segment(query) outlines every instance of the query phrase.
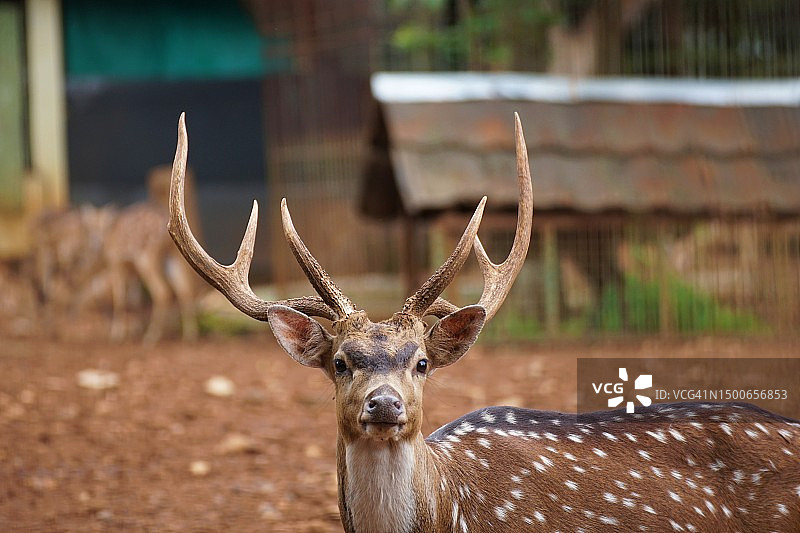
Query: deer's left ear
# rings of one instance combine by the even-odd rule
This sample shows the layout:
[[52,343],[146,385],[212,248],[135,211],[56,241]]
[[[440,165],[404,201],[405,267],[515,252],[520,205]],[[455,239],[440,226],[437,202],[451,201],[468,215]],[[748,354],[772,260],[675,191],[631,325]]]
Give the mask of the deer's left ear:
[[295,360],[306,367],[322,368],[324,364],[324,357],[332,350],[332,337],[318,322],[306,315],[289,307],[281,305],[274,305],[268,309],[267,316],[272,332],[283,349]]
[[426,351],[435,368],[447,366],[455,362],[464,355],[476,340],[486,320],[486,311],[482,306],[472,305],[460,309],[444,317],[430,329],[425,339]]

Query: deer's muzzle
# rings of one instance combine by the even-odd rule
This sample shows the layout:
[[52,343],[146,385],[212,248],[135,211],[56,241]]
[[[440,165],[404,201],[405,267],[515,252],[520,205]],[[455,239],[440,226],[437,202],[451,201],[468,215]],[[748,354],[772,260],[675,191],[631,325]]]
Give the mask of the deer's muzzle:
[[407,418],[404,404],[400,397],[400,395],[395,389],[388,385],[382,385],[370,393],[365,399],[360,418],[361,423],[365,425],[396,426],[401,426],[407,422]]

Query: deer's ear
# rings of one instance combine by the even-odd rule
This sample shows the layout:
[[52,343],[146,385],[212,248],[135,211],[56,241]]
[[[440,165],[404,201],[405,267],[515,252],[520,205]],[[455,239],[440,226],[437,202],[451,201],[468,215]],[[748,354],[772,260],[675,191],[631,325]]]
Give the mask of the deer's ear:
[[274,305],[269,308],[267,314],[268,321],[274,335],[281,346],[293,359],[305,366],[317,368],[323,368],[325,355],[331,352],[332,346],[332,336],[317,322],[308,316],[291,308],[281,305]]
[[426,336],[425,341],[427,354],[435,368],[446,366],[455,362],[464,355],[476,340],[486,320],[486,311],[482,306],[472,305],[460,309],[446,316],[433,326]]

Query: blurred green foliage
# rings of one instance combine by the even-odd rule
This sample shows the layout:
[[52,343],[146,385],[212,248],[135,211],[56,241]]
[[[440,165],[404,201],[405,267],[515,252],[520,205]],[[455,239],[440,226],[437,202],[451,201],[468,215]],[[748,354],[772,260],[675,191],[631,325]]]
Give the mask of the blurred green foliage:
[[519,70],[541,70],[546,66],[547,29],[559,20],[558,14],[543,0],[388,0],[387,5],[390,17],[399,21],[391,36],[390,43],[394,50],[405,56],[405,61],[417,69]]
[[[768,326],[759,319],[754,313],[745,311],[735,311],[714,300],[712,296],[700,292],[675,277],[670,277],[666,282],[666,308],[669,313],[668,321],[677,333],[762,333],[768,331]],[[604,291],[598,308],[596,320],[602,332],[620,332],[624,330],[635,333],[654,333],[659,331],[662,311],[661,289],[656,281],[647,282],[632,276],[626,276],[622,290],[623,298],[619,298],[619,288],[609,287]]]

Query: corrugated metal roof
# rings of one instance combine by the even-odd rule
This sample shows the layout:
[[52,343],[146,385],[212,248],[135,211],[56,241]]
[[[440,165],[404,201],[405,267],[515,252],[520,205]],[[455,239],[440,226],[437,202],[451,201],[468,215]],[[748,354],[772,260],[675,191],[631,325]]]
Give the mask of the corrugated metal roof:
[[[646,97],[648,85],[638,80],[630,90],[621,79],[611,83],[596,81],[602,90],[585,81],[583,93],[611,95],[618,86],[618,97],[590,100],[572,97],[560,100],[553,95],[554,88],[569,89],[559,78],[550,83],[540,76],[531,77],[532,88],[547,86],[550,90],[545,101],[535,99],[533,88],[526,99],[519,99],[523,89],[487,91],[486,75],[472,74],[468,76],[439,74],[439,87],[430,94],[447,93],[440,88],[460,81],[459,94],[487,95],[480,99],[445,98],[432,102],[430,96],[412,102],[406,75],[398,75],[401,83],[390,92],[395,96],[408,88],[402,99],[386,97],[393,75],[381,74],[373,81],[388,132],[392,174],[405,212],[415,214],[476,204],[484,194],[489,195],[490,207],[505,208],[516,206],[513,127],[513,111],[520,113],[529,150],[537,209],[570,209],[586,212],[618,210],[633,212],[663,211],[677,213],[772,211],[776,213],[800,213],[800,98],[799,83],[765,83],[760,94],[757,83],[712,82],[703,90],[703,81],[669,83],[677,87],[698,89],[700,95],[677,97],[671,102],[662,100],[667,91],[657,83],[651,101]],[[515,87],[523,84],[526,76],[514,75]],[[726,101],[748,101],[748,105],[721,105]],[[469,83],[476,83],[479,90],[470,90]],[[628,102],[625,97],[631,94],[639,95]]]

